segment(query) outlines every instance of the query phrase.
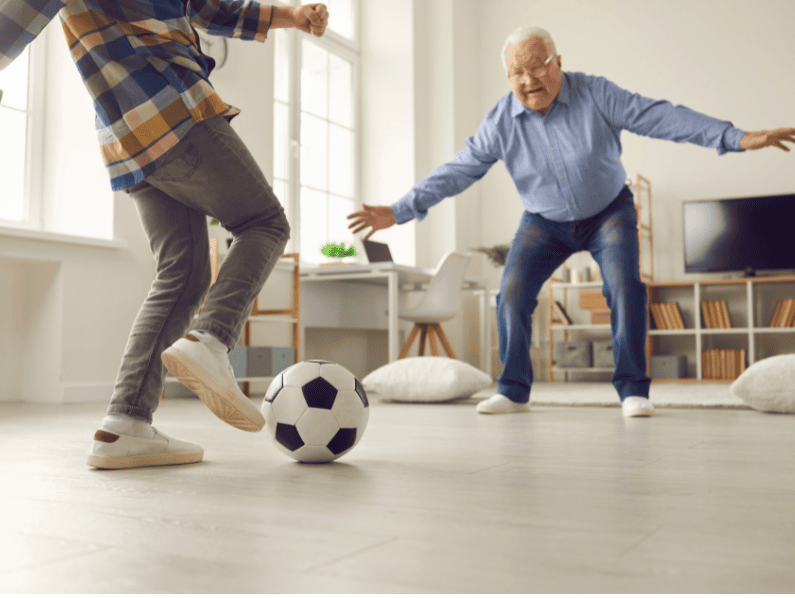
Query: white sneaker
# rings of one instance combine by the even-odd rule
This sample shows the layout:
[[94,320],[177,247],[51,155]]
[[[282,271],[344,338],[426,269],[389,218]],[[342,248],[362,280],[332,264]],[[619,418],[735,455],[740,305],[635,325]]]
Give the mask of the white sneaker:
[[94,436],[94,442],[87,461],[88,465],[100,469],[119,469],[154,466],[185,464],[199,462],[203,457],[203,449],[198,445],[169,437],[153,427],[155,434],[155,439],[147,439],[134,436],[120,435],[101,429],[97,430]]
[[655,414],[655,409],[651,402],[647,398],[636,396],[629,396],[622,403],[623,416],[628,417],[632,417],[651,416]]
[[530,412],[530,407],[529,403],[521,403],[515,402],[501,394],[497,394],[489,399],[480,402],[477,406],[477,412],[487,414],[502,414],[520,412]]
[[183,384],[194,392],[217,417],[234,427],[249,432],[258,432],[264,427],[265,421],[261,412],[239,388],[230,363],[222,364],[207,345],[194,335],[189,333],[178,340],[161,354],[162,361],[169,372]]

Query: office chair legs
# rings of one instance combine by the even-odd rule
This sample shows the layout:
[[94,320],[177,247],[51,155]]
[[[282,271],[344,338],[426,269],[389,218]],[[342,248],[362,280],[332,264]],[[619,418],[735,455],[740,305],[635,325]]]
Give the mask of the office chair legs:
[[426,335],[429,339],[431,347],[431,354],[438,357],[439,353],[436,341],[436,335],[440,339],[445,350],[451,359],[456,359],[455,355],[445,334],[439,324],[415,324],[400,354],[399,359],[403,359],[407,356],[418,333],[421,332],[418,356],[424,356]]

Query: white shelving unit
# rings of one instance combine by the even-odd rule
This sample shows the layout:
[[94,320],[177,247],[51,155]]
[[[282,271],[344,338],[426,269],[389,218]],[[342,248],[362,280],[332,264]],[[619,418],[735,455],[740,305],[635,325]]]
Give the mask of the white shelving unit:
[[[747,367],[760,360],[781,352],[795,351],[795,327],[775,328],[769,327],[777,297],[795,297],[795,276],[781,276],[692,281],[657,282],[648,284],[648,304],[657,303],[678,302],[686,328],[679,330],[659,330],[653,327],[653,321],[649,319],[646,350],[648,369],[651,356],[663,353],[665,340],[679,337],[681,350],[688,356],[688,362],[695,365],[695,376],[671,380],[655,380],[655,382],[703,382],[714,383],[719,380],[703,378],[702,350],[713,348],[721,348],[730,343],[746,350]],[[702,325],[701,301],[722,300],[727,302],[732,324],[731,328],[707,328]],[[683,346],[692,344],[692,351]],[[767,342],[774,339],[778,342]]]
[[[705,379],[703,375],[702,351],[714,348],[741,348],[746,350],[747,367],[760,360],[780,353],[795,352],[795,327],[777,328],[769,327],[777,299],[795,297],[795,276],[781,276],[691,281],[647,282],[648,304],[677,302],[687,328],[679,330],[657,330],[647,313],[647,339],[646,343],[647,375],[651,375],[651,356],[656,355],[683,354],[687,357],[689,375],[685,378],[664,380],[655,378],[654,382],[727,383],[732,379]],[[554,324],[550,325],[550,380],[554,380],[554,372],[577,373],[613,372],[613,368],[562,368],[554,366],[554,333],[562,332],[567,341],[569,332],[584,331],[605,331],[608,337],[612,334],[610,324]],[[720,300],[727,302],[732,324],[731,328],[707,328],[702,324],[701,301]],[[550,282],[550,296],[554,301],[554,291],[563,290],[563,305],[567,308],[567,292],[602,288],[603,282],[583,283]]]
[[[611,335],[611,324],[565,324],[553,323],[551,312],[550,314],[549,353],[549,380],[554,381],[554,372],[561,372],[565,374],[602,373],[613,373],[614,368],[596,367],[583,368],[567,367],[559,367],[554,364],[554,352],[555,332],[563,332],[563,340],[568,340],[569,331],[599,331],[606,332],[608,339]],[[551,303],[555,300],[555,290],[563,290],[563,306],[568,311],[568,291],[597,290],[602,289],[603,281],[599,281],[567,283],[561,282],[549,282],[550,312],[553,310]]]

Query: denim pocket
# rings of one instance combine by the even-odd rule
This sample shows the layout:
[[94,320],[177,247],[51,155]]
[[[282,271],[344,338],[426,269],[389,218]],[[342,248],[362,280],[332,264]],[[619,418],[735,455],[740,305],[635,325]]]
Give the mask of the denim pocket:
[[191,142],[187,142],[188,146],[184,152],[177,152],[178,156],[162,164],[154,174],[159,180],[168,181],[183,181],[188,179],[194,174],[201,164],[202,158],[198,150]]

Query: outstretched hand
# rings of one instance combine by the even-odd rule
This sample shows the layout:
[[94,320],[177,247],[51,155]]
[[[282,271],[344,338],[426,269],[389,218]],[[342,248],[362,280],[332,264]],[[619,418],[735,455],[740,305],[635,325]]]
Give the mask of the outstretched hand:
[[363,240],[368,240],[376,231],[390,227],[397,223],[390,206],[370,206],[363,204],[364,210],[347,215],[347,219],[358,218],[347,228],[359,227],[351,232],[357,233],[371,226],[372,230]]
[[305,33],[310,33],[318,37],[322,37],[328,24],[329,13],[326,6],[320,2],[316,4],[307,4],[295,8],[294,19],[295,17],[295,28]]
[[774,146],[788,152],[791,150],[781,142],[786,141],[795,143],[795,128],[780,128],[780,129],[745,133],[741,141],[741,148],[747,150],[755,150],[770,146]]

